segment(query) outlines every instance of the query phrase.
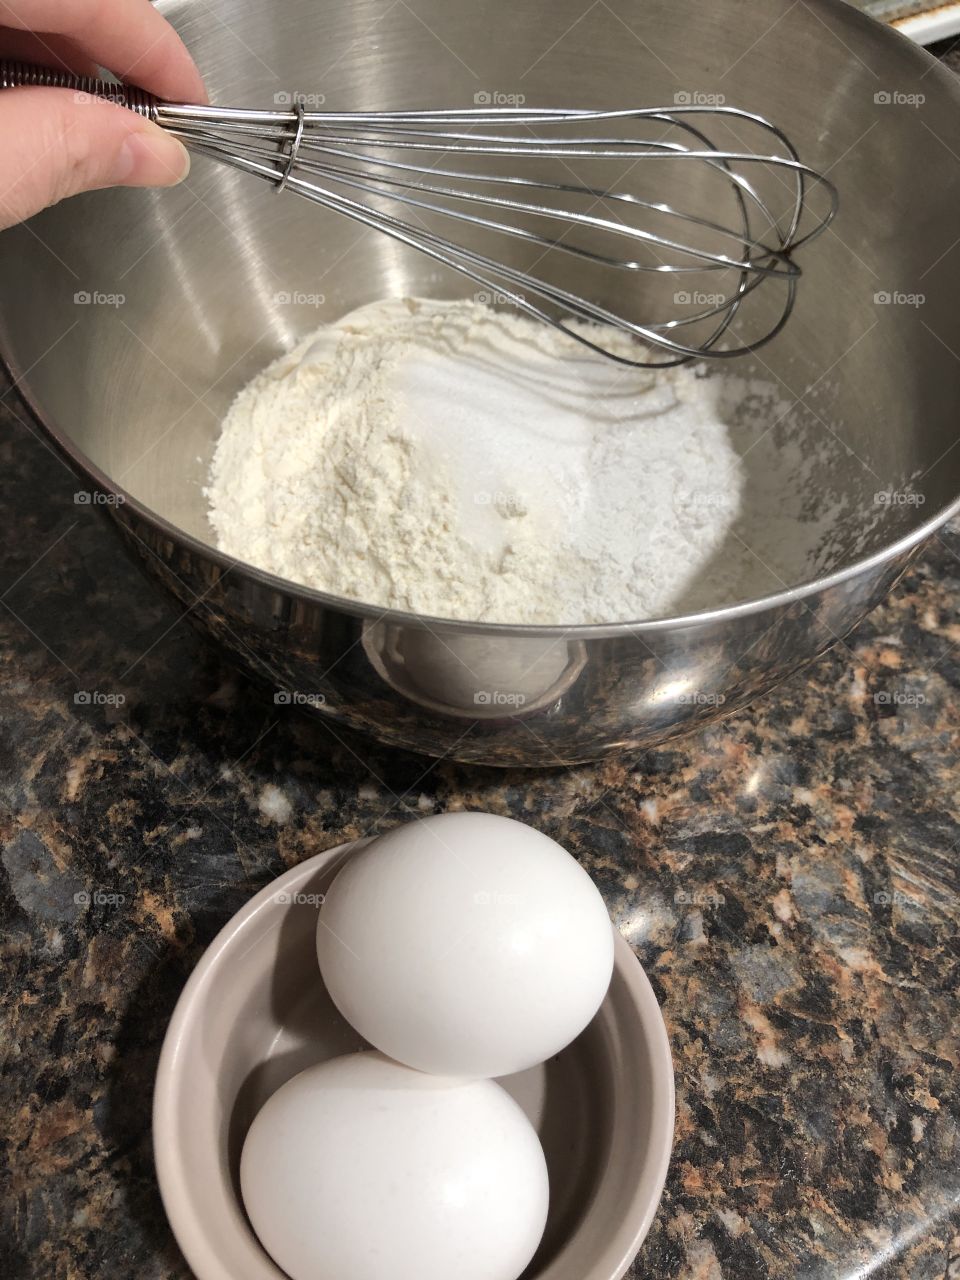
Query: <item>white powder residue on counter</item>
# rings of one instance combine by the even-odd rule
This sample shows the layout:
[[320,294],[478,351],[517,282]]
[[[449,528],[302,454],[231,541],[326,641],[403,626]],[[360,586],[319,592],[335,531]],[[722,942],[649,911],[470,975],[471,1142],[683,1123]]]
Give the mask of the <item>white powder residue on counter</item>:
[[[271,365],[239,394],[225,421],[210,473],[210,518],[221,550],[288,579],[360,601],[440,617],[493,622],[567,624],[640,620],[728,602],[758,591],[757,571],[766,574],[761,591],[778,586],[751,550],[734,534],[748,477],[732,438],[723,381],[688,366],[654,371],[616,365],[533,319],[495,312],[479,302],[377,301],[323,328]],[[623,354],[636,351],[623,334]]]

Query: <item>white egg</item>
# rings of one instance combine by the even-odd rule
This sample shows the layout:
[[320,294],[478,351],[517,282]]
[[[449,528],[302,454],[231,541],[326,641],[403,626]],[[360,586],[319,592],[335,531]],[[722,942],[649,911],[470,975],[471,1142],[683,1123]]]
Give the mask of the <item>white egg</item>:
[[519,1106],[497,1083],[436,1078],[398,1064],[373,1051],[335,1059],[301,1072],[269,1098],[249,1129],[242,1152],[240,1175],[243,1202],[255,1232],[272,1259],[294,1280],[507,1280],[517,1280],[536,1250],[545,1226],[548,1202],[547,1168],[537,1134]]
[[477,1077],[507,1075],[545,1060],[569,1044],[595,1015],[609,986],[613,963],[613,930],[603,900],[587,874],[561,846],[542,833],[517,821],[485,813],[455,813],[430,817],[392,830],[352,855],[331,886],[320,912],[317,934],[318,959],[327,989],[342,1014],[371,1044],[398,1061],[431,1073]]

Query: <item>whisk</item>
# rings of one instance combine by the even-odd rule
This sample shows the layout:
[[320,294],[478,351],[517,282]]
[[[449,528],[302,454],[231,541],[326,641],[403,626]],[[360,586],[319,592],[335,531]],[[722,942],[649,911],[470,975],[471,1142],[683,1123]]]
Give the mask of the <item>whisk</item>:
[[[479,284],[485,298],[514,307],[566,333],[594,351],[626,365],[653,367],[704,357],[730,358],[757,350],[781,332],[794,306],[800,272],[793,255],[831,223],[839,203],[835,186],[804,163],[783,130],[756,114],[723,104],[679,103],[671,107],[605,110],[481,106],[470,109],[355,112],[307,111],[302,96],[279,94],[277,110],[254,110],[167,103],[136,87],[0,60],[0,88],[46,85],[108,100],[149,118],[196,151],[391,236]],[[770,151],[752,149],[739,139],[741,130],[761,138]],[[774,305],[767,296],[776,284],[782,292]],[[622,332],[637,340],[625,352]],[[810,209],[814,191],[821,211]]]

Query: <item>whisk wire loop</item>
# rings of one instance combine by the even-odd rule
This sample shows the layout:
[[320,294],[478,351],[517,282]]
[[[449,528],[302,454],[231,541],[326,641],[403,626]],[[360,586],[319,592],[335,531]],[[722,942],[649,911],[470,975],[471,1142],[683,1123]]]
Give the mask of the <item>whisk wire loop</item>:
[[285,189],[297,163],[306,125],[305,118],[305,109],[302,102],[298,102],[296,106],[297,110],[297,124],[296,131],[289,147],[287,160],[280,178],[276,186],[276,193],[279,194]]
[[[591,350],[626,365],[655,366],[704,357],[728,358],[754,352],[781,332],[794,307],[801,272],[795,253],[825,231],[838,212],[835,186],[805,163],[784,131],[758,114],[724,104],[606,110],[520,107],[361,112],[309,112],[300,98],[288,109],[224,108],[159,101],[141,89],[0,60],[0,89],[32,85],[65,88],[103,98],[147,116],[194,150],[389,236],[500,296],[506,302],[566,333]],[[666,281],[690,282],[670,300],[663,297]],[[628,354],[609,330],[637,339]],[[437,228],[463,229],[462,239]],[[753,135],[766,141],[752,149]]]

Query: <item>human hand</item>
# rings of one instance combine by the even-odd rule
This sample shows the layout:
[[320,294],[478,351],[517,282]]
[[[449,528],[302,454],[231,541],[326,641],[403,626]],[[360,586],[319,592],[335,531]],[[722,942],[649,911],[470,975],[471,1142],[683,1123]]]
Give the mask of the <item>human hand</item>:
[[[189,171],[189,157],[183,145],[150,121],[122,107],[92,98],[80,99],[69,90],[28,87],[0,91],[0,230],[70,195],[110,186],[171,186],[183,180]],[[93,76],[103,67],[164,99],[204,103],[207,99],[201,77],[179,36],[148,0],[0,0],[0,56]]]

